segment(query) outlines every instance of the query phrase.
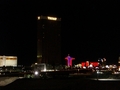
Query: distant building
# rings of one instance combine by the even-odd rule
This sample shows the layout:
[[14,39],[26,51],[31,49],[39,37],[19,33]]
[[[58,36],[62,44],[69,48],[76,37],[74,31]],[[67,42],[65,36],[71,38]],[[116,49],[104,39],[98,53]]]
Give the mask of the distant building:
[[120,57],[119,55],[118,62],[119,67],[120,65]]
[[0,56],[0,67],[5,66],[17,66],[17,56]]
[[61,62],[61,18],[46,16],[39,16],[37,17],[38,21],[37,19],[38,23],[37,36],[37,59],[38,63],[42,63],[55,64],[60,64]]

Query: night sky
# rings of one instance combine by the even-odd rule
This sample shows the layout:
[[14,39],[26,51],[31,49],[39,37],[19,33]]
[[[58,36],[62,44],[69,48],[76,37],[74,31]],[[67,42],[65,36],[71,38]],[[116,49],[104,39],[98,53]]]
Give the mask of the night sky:
[[62,30],[61,34],[62,38],[62,62],[65,63],[64,57],[69,53],[72,57],[75,57],[74,63],[79,63],[82,61],[87,61],[85,60],[93,61],[97,61],[99,57],[100,58],[104,58],[105,57],[108,63],[117,63],[119,54],[120,54],[120,42],[119,37],[120,39],[120,21],[119,16],[120,18],[120,8],[119,4],[120,2],[116,1],[96,0],[89,1],[85,0],[77,0],[73,2],[67,1],[63,3],[64,2],[57,1],[53,3],[53,1],[49,0],[49,2],[46,0],[37,2],[33,0],[33,2],[29,2],[22,0],[13,1],[7,0],[8,1],[2,0],[4,1],[0,1],[0,55],[14,55],[18,56],[18,64],[29,65],[30,65],[36,61],[37,49],[36,51],[37,45],[37,16],[40,15],[50,15],[60,17],[62,18]]

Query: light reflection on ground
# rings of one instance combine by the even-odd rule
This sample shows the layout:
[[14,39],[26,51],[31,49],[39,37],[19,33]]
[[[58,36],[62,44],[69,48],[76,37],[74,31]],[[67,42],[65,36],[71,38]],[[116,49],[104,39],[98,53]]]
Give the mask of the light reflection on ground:
[[92,79],[90,80],[102,81],[120,81],[120,79],[100,79],[94,78],[96,79]]

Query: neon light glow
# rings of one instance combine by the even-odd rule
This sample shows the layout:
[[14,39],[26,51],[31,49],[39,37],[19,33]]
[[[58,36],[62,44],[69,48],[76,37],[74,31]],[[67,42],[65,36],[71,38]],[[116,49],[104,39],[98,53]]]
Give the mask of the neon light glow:
[[[94,67],[98,67],[99,65],[99,63],[97,62],[90,62],[90,66],[91,65]],[[84,66],[87,66],[88,68],[89,65],[87,61],[85,62],[80,63],[82,64],[82,68]]]
[[38,16],[38,20],[40,20],[40,16]]
[[48,20],[57,20],[57,18],[56,17],[52,17],[48,16],[48,18],[47,16]]
[[65,57],[65,60],[67,60],[67,64],[68,68],[70,66],[72,66],[72,60],[75,60],[75,58],[70,57],[69,53],[67,57]]

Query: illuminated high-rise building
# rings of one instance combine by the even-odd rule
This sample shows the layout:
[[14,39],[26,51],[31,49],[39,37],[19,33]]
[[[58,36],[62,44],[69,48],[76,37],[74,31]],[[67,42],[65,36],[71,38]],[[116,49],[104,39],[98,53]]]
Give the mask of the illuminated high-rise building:
[[37,59],[38,63],[42,63],[55,64],[60,64],[61,62],[61,18],[54,17],[48,16],[38,16],[37,19],[38,23],[37,38]]

